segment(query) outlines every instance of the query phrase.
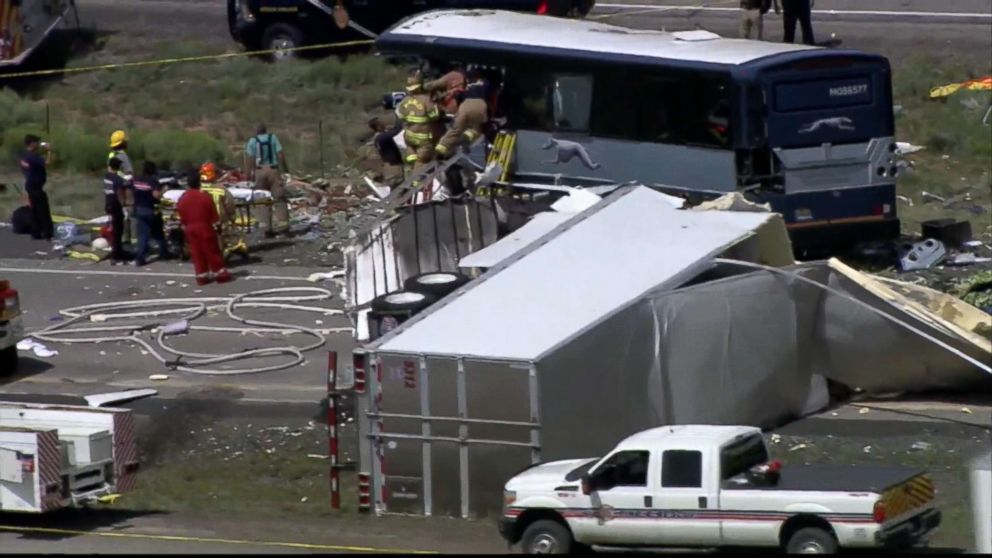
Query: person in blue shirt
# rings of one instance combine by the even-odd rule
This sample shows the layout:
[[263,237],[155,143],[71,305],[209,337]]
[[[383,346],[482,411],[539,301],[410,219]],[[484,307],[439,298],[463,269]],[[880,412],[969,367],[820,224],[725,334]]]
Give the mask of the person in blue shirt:
[[127,258],[122,243],[126,217],[124,209],[126,202],[126,192],[129,185],[121,175],[123,163],[120,159],[113,157],[108,162],[108,171],[103,180],[105,200],[105,209],[111,220],[112,239],[111,246],[111,265],[117,265],[125,262]]
[[246,143],[244,160],[245,174],[249,181],[254,181],[254,189],[267,190],[272,194],[272,204],[263,211],[262,219],[267,237],[272,237],[278,234],[289,234],[289,214],[286,189],[279,171],[289,173],[286,157],[278,137],[274,134],[268,133],[265,124],[260,124],[257,128],[257,133]]
[[37,135],[27,134],[24,140],[24,150],[19,159],[19,163],[25,179],[25,190],[28,197],[33,219],[33,230],[32,235],[34,239],[50,241],[54,236],[54,226],[50,211],[49,200],[44,188],[47,182],[47,171],[46,166],[53,161],[53,153],[48,144],[43,143]]
[[143,175],[134,178],[132,183],[134,207],[133,214],[137,224],[138,244],[133,263],[136,267],[146,265],[150,239],[157,243],[159,251],[159,259],[164,260],[172,259],[172,255],[168,250],[161,219],[157,216],[157,205],[162,196],[162,187],[157,178],[157,166],[152,162],[145,162],[143,169]]

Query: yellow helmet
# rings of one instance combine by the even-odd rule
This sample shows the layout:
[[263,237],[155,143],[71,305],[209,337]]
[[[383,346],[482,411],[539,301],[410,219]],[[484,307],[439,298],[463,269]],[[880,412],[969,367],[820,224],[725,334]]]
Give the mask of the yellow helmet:
[[127,140],[127,136],[124,130],[117,130],[112,133],[110,140],[110,147],[115,148],[119,146]]

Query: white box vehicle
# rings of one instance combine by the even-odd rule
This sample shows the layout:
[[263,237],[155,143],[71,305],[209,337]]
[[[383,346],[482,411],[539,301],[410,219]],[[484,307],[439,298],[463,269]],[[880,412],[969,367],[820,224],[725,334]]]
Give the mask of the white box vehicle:
[[9,281],[0,279],[0,375],[13,373],[17,370],[18,356],[16,346],[23,336],[23,330],[18,292],[12,288]]
[[603,458],[570,460],[536,465],[516,475],[505,486],[503,513],[499,531],[510,544],[521,542],[525,553],[567,553],[584,546],[642,547],[780,547],[791,553],[834,553],[840,548],[906,547],[921,543],[940,524],[941,514],[934,506],[935,488],[925,472],[903,469],[809,466],[783,468],[770,460],[760,429],[750,427],[685,425],[649,429],[627,438]]
[[0,511],[40,513],[91,502],[129,491],[134,485],[138,462],[133,416],[129,409],[97,408],[78,406],[43,405],[0,402]]

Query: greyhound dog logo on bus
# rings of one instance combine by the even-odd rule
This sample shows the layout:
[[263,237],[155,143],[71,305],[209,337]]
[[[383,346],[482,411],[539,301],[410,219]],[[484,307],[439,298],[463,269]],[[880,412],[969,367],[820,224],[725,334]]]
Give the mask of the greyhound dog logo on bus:
[[541,148],[545,150],[556,149],[555,158],[544,162],[548,164],[567,164],[574,158],[578,157],[582,164],[590,170],[596,170],[602,167],[600,163],[593,161],[586,148],[582,144],[572,141],[548,138],[548,141]]
[[816,120],[798,130],[799,134],[811,133],[826,127],[834,128],[838,130],[853,131],[856,129],[851,118],[847,117],[835,117]]

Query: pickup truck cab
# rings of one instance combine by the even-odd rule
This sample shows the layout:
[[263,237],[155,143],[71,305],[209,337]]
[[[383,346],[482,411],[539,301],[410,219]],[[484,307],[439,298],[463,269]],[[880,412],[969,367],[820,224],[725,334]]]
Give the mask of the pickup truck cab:
[[[437,9],[498,9],[559,16],[585,17],[594,7],[595,0],[228,0],[227,5],[229,30],[233,38],[250,49],[279,50],[309,45],[371,39],[406,17],[425,11]],[[289,58],[295,55],[293,51],[275,54],[274,58]],[[335,13],[344,15],[344,26],[339,28]]]
[[17,344],[23,336],[23,329],[21,321],[21,313],[18,292],[12,288],[9,281],[0,279],[0,375],[15,373],[18,363]]
[[770,459],[760,429],[740,426],[683,425],[654,428],[630,436],[602,458],[568,460],[535,465],[514,476],[505,486],[500,532],[510,544],[522,543],[524,553],[569,553],[586,546],[631,547],[779,547],[790,553],[827,554],[842,548],[905,547],[923,543],[940,522],[940,512],[934,507],[935,489],[924,471],[851,467],[804,466],[784,468]]

